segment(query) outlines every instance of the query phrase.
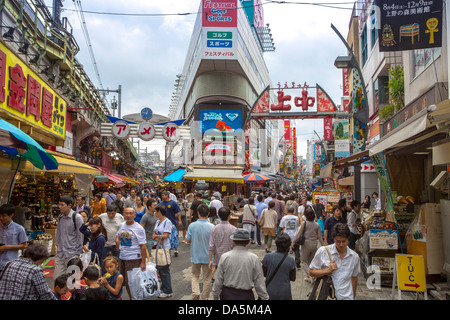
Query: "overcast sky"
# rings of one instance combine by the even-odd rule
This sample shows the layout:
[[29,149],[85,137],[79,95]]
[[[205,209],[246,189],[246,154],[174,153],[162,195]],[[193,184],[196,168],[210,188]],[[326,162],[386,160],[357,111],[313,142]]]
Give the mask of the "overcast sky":
[[[96,64],[95,68],[88,49],[88,44],[81,28],[82,23],[73,1],[64,0],[62,16],[68,18],[81,51],[76,56],[95,86],[115,90],[122,84],[122,115],[139,112],[144,107],[150,107],[154,113],[167,116],[176,77],[182,70],[191,35],[201,0],[101,0],[81,1],[83,14]],[[337,105],[341,104],[342,88],[342,71],[335,68],[333,64],[337,56],[346,54],[345,46],[331,28],[332,22],[346,39],[353,3],[340,0],[327,0],[326,3],[336,3],[336,8],[307,4],[289,4],[290,0],[285,4],[277,4],[262,0],[265,24],[269,22],[275,45],[276,51],[264,54],[273,85],[286,82],[307,83],[313,87],[317,82],[331,97]],[[322,136],[323,128],[323,120],[297,120],[298,151],[300,155],[306,156],[306,140],[314,137],[314,130]],[[145,144],[149,151],[156,149],[163,155],[162,140],[155,140]],[[176,14],[193,13],[184,15],[147,16],[126,15],[124,14]],[[110,100],[118,94],[112,93],[106,97]],[[52,0],[45,0],[52,11]],[[320,1],[310,0],[316,4]]]

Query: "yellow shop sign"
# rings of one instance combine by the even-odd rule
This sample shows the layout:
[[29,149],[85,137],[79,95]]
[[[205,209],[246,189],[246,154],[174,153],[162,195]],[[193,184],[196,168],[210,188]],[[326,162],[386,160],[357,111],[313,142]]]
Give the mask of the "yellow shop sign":
[[0,41],[0,111],[20,121],[25,122],[33,127],[39,128],[43,131],[63,140],[65,139],[65,134],[67,103],[31,69]]

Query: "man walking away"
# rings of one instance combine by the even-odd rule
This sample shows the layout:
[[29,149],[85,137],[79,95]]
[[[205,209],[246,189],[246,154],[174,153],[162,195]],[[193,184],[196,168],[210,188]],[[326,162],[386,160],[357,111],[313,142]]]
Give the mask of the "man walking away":
[[[209,243],[211,231],[214,226],[210,223],[207,220],[209,213],[209,209],[206,204],[202,204],[197,209],[199,217],[197,221],[189,225],[186,238],[187,242],[191,244],[192,282],[191,280],[192,290],[192,294],[193,300],[208,300],[211,290],[212,271],[209,267]],[[200,285],[199,281],[201,272],[203,275],[203,289],[200,293]]]
[[255,300],[252,288],[254,288],[260,300],[268,300],[269,298],[266,288],[264,276],[261,262],[258,256],[248,251],[246,247],[250,242],[250,235],[248,231],[239,227],[230,238],[233,242],[234,246],[233,250],[223,254],[219,262],[212,291],[213,296],[215,300],[221,299],[222,300]]

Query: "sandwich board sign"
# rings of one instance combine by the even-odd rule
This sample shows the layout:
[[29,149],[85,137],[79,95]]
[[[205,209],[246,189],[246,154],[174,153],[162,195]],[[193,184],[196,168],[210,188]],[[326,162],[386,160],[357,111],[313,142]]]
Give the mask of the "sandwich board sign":
[[424,295],[426,301],[427,299],[426,279],[425,272],[425,268],[424,257],[420,255],[396,254],[395,257],[395,262],[394,277],[392,287],[392,292],[394,292],[395,285],[397,285],[398,291],[398,299],[401,300],[401,291],[413,291],[418,293],[423,291]]

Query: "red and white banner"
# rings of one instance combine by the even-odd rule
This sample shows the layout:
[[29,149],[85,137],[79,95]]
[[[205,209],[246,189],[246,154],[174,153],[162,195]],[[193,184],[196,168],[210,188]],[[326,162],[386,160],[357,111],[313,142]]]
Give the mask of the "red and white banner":
[[348,69],[344,68],[343,71],[343,96],[349,96],[349,84],[348,73]]
[[324,118],[324,140],[328,141],[332,141],[333,139],[333,124],[331,116],[330,118]]
[[203,0],[202,5],[202,27],[208,27],[233,28],[237,27],[237,0]]

